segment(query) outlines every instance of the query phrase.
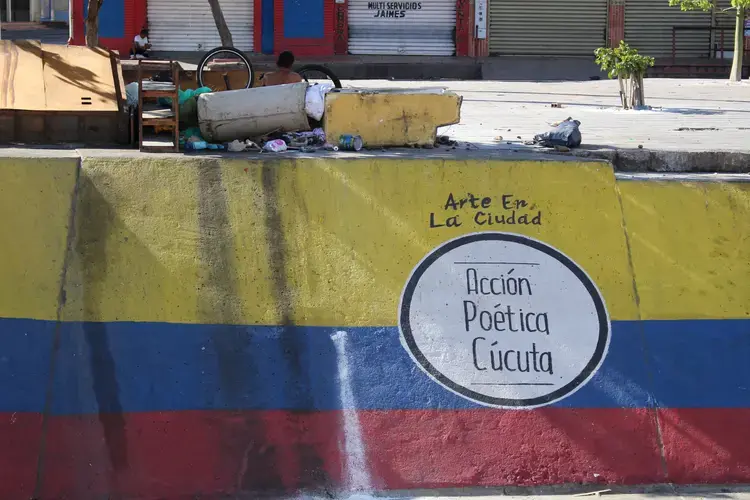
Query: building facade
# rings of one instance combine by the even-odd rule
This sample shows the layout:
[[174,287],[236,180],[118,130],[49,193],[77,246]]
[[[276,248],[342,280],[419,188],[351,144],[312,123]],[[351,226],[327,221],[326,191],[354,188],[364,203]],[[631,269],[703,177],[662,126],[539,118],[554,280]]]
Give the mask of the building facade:
[[[362,0],[221,0],[221,5],[236,47],[251,53],[275,54],[288,49],[300,56],[369,55],[476,56],[486,55],[486,44],[475,35],[486,36],[487,0],[433,0],[390,2],[373,2]],[[134,36],[145,26],[149,29],[154,50],[174,52],[207,51],[221,44],[208,3],[202,0],[106,0],[100,12],[100,40],[103,45],[122,52],[128,50]],[[87,0],[71,0],[72,24],[72,44],[84,44]],[[479,3],[482,27],[478,29],[475,18],[474,2]]]
[[[303,57],[343,55],[478,57],[491,55],[514,56],[592,57],[595,48],[614,45],[624,40],[648,55],[699,58],[717,57],[723,47],[730,48],[734,20],[729,16],[699,12],[683,12],[678,8],[668,6],[668,0],[575,0],[562,6],[555,0],[415,0],[393,1],[345,0],[220,0],[235,46],[250,53],[274,54],[288,49]],[[207,0],[107,0],[102,7],[100,22],[100,38],[105,46],[127,52],[133,37],[143,27],[149,27],[154,50],[174,52],[203,52],[221,44]],[[72,38],[74,43],[83,44],[86,0],[71,0]],[[720,4],[730,6],[730,0],[720,0]]]

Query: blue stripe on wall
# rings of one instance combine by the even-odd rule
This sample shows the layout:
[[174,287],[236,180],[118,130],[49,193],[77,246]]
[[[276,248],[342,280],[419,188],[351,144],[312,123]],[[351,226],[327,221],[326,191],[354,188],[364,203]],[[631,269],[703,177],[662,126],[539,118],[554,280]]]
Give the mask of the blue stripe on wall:
[[261,51],[264,54],[274,54],[274,34],[275,30],[274,23],[274,0],[262,0],[261,10],[262,14]]
[[[331,337],[336,328],[197,325],[122,322],[118,323],[61,323],[52,409],[55,414],[216,409],[340,409],[336,353]],[[611,346],[602,368],[584,388],[553,406],[569,408],[642,408],[654,401],[662,407],[750,407],[750,320],[688,320],[672,321],[614,322]],[[400,345],[398,328],[345,328],[348,334],[348,360],[358,409],[457,409],[478,407],[442,388],[421,372]],[[48,379],[55,322],[0,318],[0,411],[42,412]]]

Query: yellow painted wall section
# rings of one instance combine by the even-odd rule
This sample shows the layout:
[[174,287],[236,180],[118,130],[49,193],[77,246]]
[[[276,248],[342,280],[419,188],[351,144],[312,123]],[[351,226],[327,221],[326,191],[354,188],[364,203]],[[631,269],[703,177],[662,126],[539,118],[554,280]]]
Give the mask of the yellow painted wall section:
[[747,318],[750,314],[750,183],[686,182],[662,182],[627,180],[618,183],[622,198],[625,220],[632,251],[633,264],[643,319],[722,318]]
[[57,315],[61,279],[68,235],[68,227],[78,164],[78,159],[16,158],[1,158],[0,166],[0,241],[0,317],[13,318],[30,318],[54,320]]
[[415,145],[433,145],[436,139],[437,127],[459,123],[462,97],[450,92],[442,93],[398,93],[394,92],[374,93],[334,92],[326,95],[326,108],[324,118],[324,127],[330,142],[337,142],[340,136],[344,134],[360,135],[368,147]]
[[[76,225],[78,229],[69,279],[74,286],[65,310],[65,319],[246,324],[281,324],[344,326],[396,325],[399,296],[413,268],[430,250],[455,236],[485,230],[514,232],[537,238],[560,249],[582,266],[603,292],[612,319],[635,319],[637,315],[619,202],[612,168],[604,163],[498,161],[494,160],[448,161],[433,159],[373,159],[349,160],[322,158],[268,161],[212,160],[86,159],[83,163]],[[490,199],[488,208],[473,209],[467,201],[457,211],[445,206],[452,195],[457,204],[470,196]],[[516,224],[480,224],[492,216],[511,218]],[[449,217],[461,223],[460,227],[447,227]]]

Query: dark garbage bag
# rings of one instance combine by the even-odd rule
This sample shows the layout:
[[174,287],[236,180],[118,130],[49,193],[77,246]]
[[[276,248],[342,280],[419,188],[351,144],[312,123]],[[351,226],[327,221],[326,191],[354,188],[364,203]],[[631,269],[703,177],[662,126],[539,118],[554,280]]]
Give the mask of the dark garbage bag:
[[549,147],[562,146],[570,148],[574,148],[580,146],[582,141],[581,133],[579,127],[581,122],[568,118],[564,121],[559,123],[550,131],[535,136],[534,142],[545,147]]

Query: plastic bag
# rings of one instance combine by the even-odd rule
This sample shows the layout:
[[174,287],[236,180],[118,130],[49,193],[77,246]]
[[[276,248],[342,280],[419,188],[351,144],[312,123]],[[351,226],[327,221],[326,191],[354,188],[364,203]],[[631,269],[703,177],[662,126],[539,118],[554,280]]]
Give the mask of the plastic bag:
[[317,121],[321,120],[324,114],[325,108],[325,95],[333,89],[334,85],[331,83],[322,83],[309,86],[306,92],[305,107],[306,112],[309,117]]
[[287,150],[287,146],[285,142],[281,139],[277,139],[268,142],[264,145],[263,150],[271,152],[282,152]]
[[559,123],[550,131],[535,136],[534,142],[546,147],[563,146],[570,148],[574,148],[580,146],[582,141],[581,133],[579,128],[580,122],[569,117],[564,121]]
[[133,82],[125,86],[126,96],[126,103],[127,107],[135,108],[138,106],[139,92],[139,85],[137,82]]

